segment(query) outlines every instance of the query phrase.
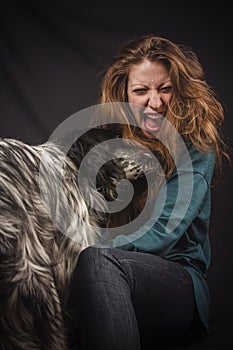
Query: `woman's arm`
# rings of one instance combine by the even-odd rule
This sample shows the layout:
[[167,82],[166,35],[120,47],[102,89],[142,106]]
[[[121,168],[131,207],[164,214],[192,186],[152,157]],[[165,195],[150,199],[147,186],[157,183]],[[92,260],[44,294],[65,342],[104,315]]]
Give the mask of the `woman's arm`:
[[[185,164],[169,178],[167,182],[162,185],[150,219],[137,231],[129,235],[119,235],[115,238],[106,242],[100,242],[100,246],[112,247],[116,247],[127,250],[150,252],[157,254],[171,249],[187,230],[192,223],[199,215],[202,211],[201,220],[208,220],[210,212],[210,183],[213,171],[214,163],[214,155],[210,153],[208,154],[202,154],[195,149],[191,148],[190,155],[192,162],[192,167],[186,167]],[[106,239],[107,235],[102,238]]]

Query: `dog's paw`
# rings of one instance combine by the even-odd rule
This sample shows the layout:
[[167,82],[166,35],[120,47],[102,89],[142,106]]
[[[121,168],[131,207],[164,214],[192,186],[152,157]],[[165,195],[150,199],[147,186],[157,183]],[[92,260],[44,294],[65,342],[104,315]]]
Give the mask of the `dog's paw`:
[[135,150],[131,151],[125,151],[119,150],[117,153],[117,160],[118,166],[120,166],[124,172],[125,176],[126,179],[131,180],[136,180],[143,176],[147,173],[154,171],[155,167],[154,158],[150,152],[145,152],[141,150],[135,152]]
[[123,172],[124,170],[125,178],[131,180],[135,180],[142,176],[143,176],[144,173],[142,167],[138,164],[132,160],[131,160],[126,157],[122,157],[117,159],[118,165],[122,168]]

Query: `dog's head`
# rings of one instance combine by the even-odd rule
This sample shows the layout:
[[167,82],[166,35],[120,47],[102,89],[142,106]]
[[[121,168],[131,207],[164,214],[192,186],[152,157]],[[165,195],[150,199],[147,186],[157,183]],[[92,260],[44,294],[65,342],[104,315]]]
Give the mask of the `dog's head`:
[[[88,176],[91,172],[95,172],[95,184],[98,191],[102,193],[105,198],[110,201],[116,198],[117,194],[116,189],[116,185],[120,180],[125,179],[135,182],[154,170],[155,166],[154,158],[150,151],[136,146],[128,140],[122,139],[120,134],[112,130],[100,128],[92,128],[83,133],[73,144],[68,155],[75,163],[78,170],[82,166],[84,171]],[[113,143],[107,141],[111,140],[117,140]]]

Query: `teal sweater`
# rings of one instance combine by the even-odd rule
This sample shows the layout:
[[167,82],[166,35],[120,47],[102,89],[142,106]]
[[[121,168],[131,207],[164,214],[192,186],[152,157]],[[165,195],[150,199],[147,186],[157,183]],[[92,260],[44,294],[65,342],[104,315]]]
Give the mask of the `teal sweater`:
[[162,187],[158,196],[152,216],[138,231],[128,235],[119,235],[110,241],[106,242],[107,247],[115,247],[126,250],[151,253],[162,257],[169,260],[181,263],[190,275],[193,282],[196,303],[200,318],[206,330],[208,331],[209,307],[210,298],[209,291],[206,281],[206,276],[211,257],[209,237],[208,235],[211,206],[211,191],[210,186],[214,168],[215,158],[214,153],[201,153],[193,146],[189,144],[188,151],[189,156],[183,159],[172,175]]

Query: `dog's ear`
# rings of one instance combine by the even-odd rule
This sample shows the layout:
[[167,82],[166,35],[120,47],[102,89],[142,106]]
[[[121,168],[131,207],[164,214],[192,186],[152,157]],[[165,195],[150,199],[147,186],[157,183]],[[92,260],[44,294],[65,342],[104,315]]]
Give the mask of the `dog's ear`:
[[[84,157],[97,145],[101,145],[102,149],[102,156],[105,154],[109,154],[109,145],[103,142],[119,137],[119,133],[117,133],[108,129],[96,128],[90,128],[92,129],[82,130],[81,136],[74,132],[72,135],[72,145],[69,150],[67,156],[76,164],[77,168],[79,168]],[[101,155],[97,153],[93,153],[93,157],[90,157],[90,167],[92,161],[95,162],[95,157],[96,155],[99,159]]]

